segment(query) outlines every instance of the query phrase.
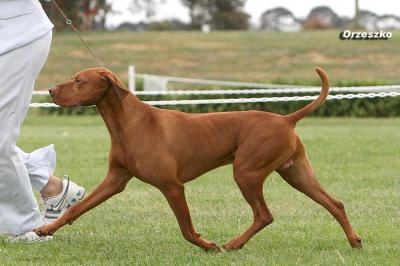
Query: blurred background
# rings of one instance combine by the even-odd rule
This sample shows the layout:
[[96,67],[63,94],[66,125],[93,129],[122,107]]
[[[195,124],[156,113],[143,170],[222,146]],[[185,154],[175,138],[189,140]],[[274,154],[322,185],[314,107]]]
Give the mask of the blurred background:
[[[126,1],[118,0],[56,0],[106,66],[119,75],[124,81],[128,82],[128,66],[133,65],[137,73],[178,77],[308,86],[319,86],[320,82],[314,72],[314,66],[320,66],[328,72],[333,86],[363,86],[400,84],[399,68],[400,64],[398,31],[400,27],[400,1],[340,0],[336,1],[318,0],[301,1],[289,0],[133,0]],[[36,90],[43,90],[65,80],[78,71],[97,64],[50,1],[41,3],[55,26],[54,38],[49,60],[37,83]],[[346,106],[334,113],[335,115],[380,116],[391,116],[400,114],[399,97],[367,100],[343,101]],[[356,31],[384,31],[393,33],[393,37],[388,40],[367,41],[363,40],[339,40],[339,34],[345,29]],[[256,108],[284,112],[298,107],[294,102],[289,109],[270,109],[264,104],[209,108],[186,107],[185,111],[206,111]],[[168,89],[222,89],[218,86],[201,86],[193,84],[168,84]],[[136,88],[141,91],[144,81],[136,79]],[[362,107],[362,111],[353,113],[354,105]]]
[[[382,29],[400,29],[400,23],[399,10],[400,4],[395,1],[385,0],[380,1],[368,0],[341,0],[335,1],[313,0],[304,1],[284,0],[271,0],[267,1],[255,0],[124,0],[73,0],[71,1],[56,1],[69,17],[74,20],[81,29],[90,30],[129,30],[134,31],[157,30],[198,30],[209,27],[213,30],[263,30],[287,32],[292,31],[298,31],[302,29],[315,29],[338,28],[358,25],[369,30]],[[46,9],[59,30],[65,30],[67,26],[51,5],[46,5]]]

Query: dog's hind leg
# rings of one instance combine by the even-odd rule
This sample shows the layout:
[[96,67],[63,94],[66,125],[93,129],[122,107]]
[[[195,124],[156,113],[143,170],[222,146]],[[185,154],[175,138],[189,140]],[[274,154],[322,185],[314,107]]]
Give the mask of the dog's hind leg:
[[297,149],[293,157],[293,164],[286,167],[284,166],[276,171],[283,177],[283,179],[292,186],[312,199],[327,209],[334,217],[342,227],[346,235],[351,246],[357,248],[362,248],[361,239],[354,231],[347,217],[343,203],[333,198],[321,185],[315,175],[311,165],[306,155],[304,147],[300,140],[298,139]]
[[216,244],[203,239],[200,236],[195,230],[193,226],[186,200],[184,192],[184,188],[183,184],[175,183],[177,184],[169,184],[160,189],[165,196],[178,221],[182,234],[186,240],[202,248],[207,251],[219,251],[220,249]]

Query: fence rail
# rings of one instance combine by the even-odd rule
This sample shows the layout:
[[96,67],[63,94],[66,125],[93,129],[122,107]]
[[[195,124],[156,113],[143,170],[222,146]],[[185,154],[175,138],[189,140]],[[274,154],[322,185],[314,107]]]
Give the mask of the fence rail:
[[[286,88],[264,89],[248,89],[226,90],[181,90],[159,91],[135,91],[134,94],[140,96],[146,96],[169,95],[173,96],[208,95],[228,95],[251,94],[280,94],[309,93],[320,92],[321,88],[317,87],[305,87],[303,88]],[[386,86],[370,86],[348,87],[331,87],[330,92],[346,93],[349,92],[362,93],[385,92],[400,91],[400,85],[388,85]],[[33,95],[40,95],[45,96],[50,94],[46,91],[34,91]]]
[[[305,101],[314,100],[318,95],[313,96],[301,96],[279,97],[257,98],[250,98],[228,99],[209,99],[187,100],[177,100],[145,101],[145,103],[155,106],[187,105],[192,105],[209,104],[248,103],[278,102]],[[349,94],[345,94],[329,95],[326,100],[356,99],[367,98],[374,98],[395,97],[400,96],[400,92],[383,92],[379,93],[369,93]],[[60,107],[53,103],[31,103],[29,107],[36,108],[49,108]]]

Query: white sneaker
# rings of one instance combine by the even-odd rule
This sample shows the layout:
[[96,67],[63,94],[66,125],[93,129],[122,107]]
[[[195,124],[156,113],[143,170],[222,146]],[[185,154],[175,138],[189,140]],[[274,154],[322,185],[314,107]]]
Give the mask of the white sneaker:
[[53,236],[38,236],[35,232],[31,231],[20,235],[14,236],[9,236],[8,240],[10,243],[25,242],[29,243],[40,242],[45,242],[53,240]]
[[64,176],[63,184],[63,188],[60,194],[49,198],[42,199],[44,206],[44,214],[43,223],[46,224],[50,223],[54,221],[63,214],[66,210],[72,206],[77,204],[83,197],[85,193],[85,189],[83,187],[79,186],[70,180],[68,176]]

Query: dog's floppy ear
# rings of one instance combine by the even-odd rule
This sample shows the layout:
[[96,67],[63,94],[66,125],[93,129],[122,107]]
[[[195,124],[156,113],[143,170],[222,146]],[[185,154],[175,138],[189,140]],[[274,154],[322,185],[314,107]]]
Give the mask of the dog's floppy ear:
[[129,91],[125,84],[113,73],[109,70],[104,70],[106,71],[101,72],[101,76],[105,78],[109,81],[116,91],[117,95],[118,95],[119,99],[122,99],[129,94]]

